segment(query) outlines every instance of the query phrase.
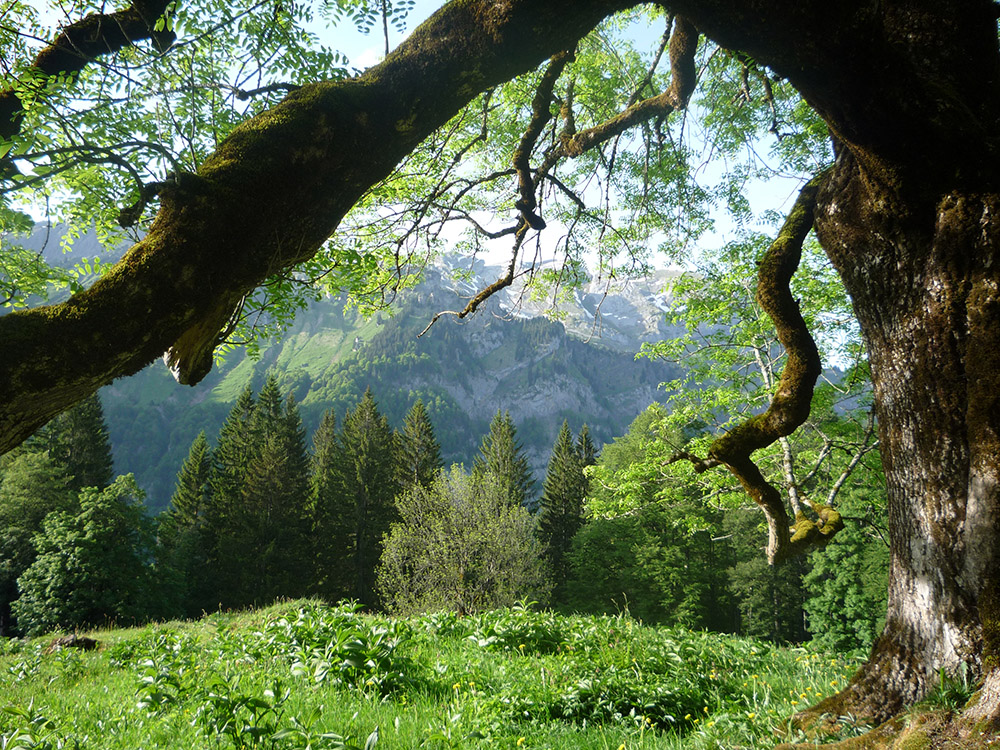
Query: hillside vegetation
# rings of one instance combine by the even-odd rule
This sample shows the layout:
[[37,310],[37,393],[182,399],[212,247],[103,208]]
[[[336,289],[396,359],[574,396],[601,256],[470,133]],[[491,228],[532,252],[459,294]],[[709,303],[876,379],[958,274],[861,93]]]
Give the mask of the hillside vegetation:
[[[633,417],[652,402],[667,398],[658,385],[679,376],[680,370],[669,362],[634,359],[643,340],[662,335],[662,312],[642,295],[656,287],[654,282],[602,300],[588,293],[561,306],[566,323],[541,317],[544,306],[525,304],[512,311],[518,300],[491,303],[472,319],[459,322],[447,316],[418,338],[436,312],[462,306],[465,289],[443,266],[427,270],[426,281],[394,302],[394,315],[383,311],[367,319],[354,310],[344,310],[344,299],[325,299],[300,312],[288,333],[253,359],[236,350],[197,389],[179,388],[161,362],[101,390],[118,472],[133,472],[154,511],[167,505],[177,469],[199,430],[215,435],[243,388],[259,389],[269,374],[275,375],[283,391],[291,391],[299,403],[305,425],[311,433],[329,408],[342,416],[369,387],[392,426],[399,426],[414,400],[422,399],[439,436],[445,462],[470,464],[491,416],[499,409],[511,411],[535,475],[542,476],[561,420],[590,424],[598,447],[625,431]],[[594,313],[600,308],[605,314],[596,328]],[[479,269],[486,279],[493,269]]]
[[[467,748],[751,748],[772,746],[778,738],[798,739],[787,719],[798,708],[838,689],[856,666],[853,660],[804,648],[781,648],[756,640],[645,625],[627,615],[594,617],[562,616],[521,606],[467,617],[441,613],[403,619],[363,614],[350,604],[331,607],[308,599],[243,613],[215,613],[193,621],[93,632],[100,645],[94,650],[47,647],[53,638],[3,641],[0,647],[0,744],[5,748],[99,747],[104,748]],[[830,717],[829,730],[848,737],[862,730],[848,717]]]

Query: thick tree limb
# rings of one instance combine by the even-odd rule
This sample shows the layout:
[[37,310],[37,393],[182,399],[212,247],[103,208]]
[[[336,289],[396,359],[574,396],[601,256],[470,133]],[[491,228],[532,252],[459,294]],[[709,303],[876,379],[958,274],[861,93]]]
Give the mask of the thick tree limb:
[[697,472],[701,472],[721,464],[726,466],[765,513],[769,531],[767,554],[769,562],[773,564],[805,551],[811,546],[828,541],[843,525],[839,513],[827,505],[808,501],[817,516],[817,521],[809,520],[802,511],[796,513],[794,526],[790,521],[782,494],[766,480],[750,456],[756,451],[768,446],[793,432],[808,418],[814,387],[822,369],[818,351],[789,288],[790,281],[799,264],[803,241],[812,227],[817,194],[827,173],[823,173],[807,183],[800,193],[777,238],[759,262],[758,271],[757,301],[772,320],[779,340],[786,351],[786,363],[770,405],[764,413],[750,418],[717,439],[710,446],[706,459],[702,460],[688,454],[679,454],[670,460],[691,460]]
[[159,50],[164,51],[172,45],[176,37],[172,31],[155,31],[155,23],[164,13],[171,0],[135,0],[128,8],[109,14],[92,14],[64,28],[53,42],[39,52],[28,72],[32,82],[24,89],[10,88],[0,91],[0,139],[9,140],[19,132],[25,103],[21,97],[41,89],[48,78],[60,73],[78,73],[100,56],[110,54],[143,40],[150,39]]
[[534,68],[560,50],[569,49],[607,15],[635,4],[635,0],[465,0],[444,6],[383,62],[356,79],[312,84],[290,94],[282,103],[239,126],[196,174],[180,174],[160,194],[160,210],[147,236],[93,287],[62,304],[13,313],[0,318],[0,452],[13,447],[56,414],[118,376],[134,373],[165,352],[182,382],[195,383],[208,372],[217,338],[242,298],[270,274],[311,258],[362,194],[387,175],[406,154],[480,92]]

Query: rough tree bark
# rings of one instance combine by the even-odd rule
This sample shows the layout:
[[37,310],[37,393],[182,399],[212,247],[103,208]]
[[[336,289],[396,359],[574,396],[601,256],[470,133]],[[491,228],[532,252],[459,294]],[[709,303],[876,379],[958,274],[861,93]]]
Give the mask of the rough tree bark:
[[[1000,98],[996,8],[989,0],[672,0],[663,3],[724,47],[744,52],[789,79],[829,125],[838,145],[837,163],[818,196],[815,230],[853,298],[871,357],[881,444],[887,474],[892,558],[888,624],[867,665],[844,693],[819,706],[884,718],[933,687],[939,670],[967,664],[987,681],[976,716],[997,719],[1000,706],[1000,596],[997,550],[1000,497],[1000,263],[997,257],[1000,205],[997,139]],[[613,0],[457,0],[438,13],[384,64],[353,82],[307,86],[270,111],[239,128],[197,175],[182,175],[162,196],[162,208],[150,233],[108,277],[64,305],[0,317],[0,451],[17,444],[45,420],[115,377],[134,372],[169,348],[182,378],[194,382],[208,370],[214,338],[239,298],[270,272],[310,256],[360,195],[389,171],[398,159],[478,92],[573,46],[573,42],[604,16],[633,3]]]
[[1000,500],[1000,286],[997,124],[1000,117],[996,7],[987,1],[813,3],[771,10],[754,3],[704,2],[670,2],[717,42],[747,52],[787,77],[830,125],[839,151],[831,178],[820,191],[816,220],[817,234],[852,297],[871,358],[881,449],[887,477],[891,559],[888,624],[870,659],[843,693],[817,706],[813,712],[850,710],[878,719],[887,718],[937,684],[938,670],[957,671],[963,663],[987,681],[975,717],[1000,719],[1000,608],[997,549]]

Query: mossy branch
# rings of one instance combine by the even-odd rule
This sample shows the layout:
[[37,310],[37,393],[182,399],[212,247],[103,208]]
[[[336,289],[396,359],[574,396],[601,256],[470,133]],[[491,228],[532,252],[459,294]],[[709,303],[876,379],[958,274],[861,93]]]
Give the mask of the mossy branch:
[[197,174],[179,174],[159,195],[160,209],[148,233],[120,262],[90,288],[59,305],[42,306],[0,317],[0,453],[17,445],[49,419],[118,376],[133,374],[167,351],[182,382],[196,383],[210,368],[210,352],[241,300],[275,271],[274,260],[279,251],[283,269],[312,258],[346,214],[371,187],[388,176],[403,157],[483,91],[533,69],[559,51],[571,48],[606,16],[636,4],[636,0],[463,0],[446,4],[380,64],[354,79],[306,84],[273,107],[239,125],[201,165]]
[[671,460],[690,460],[699,472],[720,464],[726,466],[765,513],[769,531],[767,554],[769,562],[774,564],[828,541],[843,525],[840,514],[828,505],[807,501],[818,518],[814,522],[798,511],[792,524],[781,493],[766,480],[751,457],[754,452],[770,445],[793,432],[808,418],[815,384],[822,371],[818,350],[790,289],[790,281],[800,262],[803,243],[813,224],[817,193],[827,173],[823,172],[804,186],[777,237],[758,264],[757,301],[773,321],[778,339],[787,352],[786,364],[769,407],[764,413],[751,417],[714,441],[703,460],[687,454],[679,454]]

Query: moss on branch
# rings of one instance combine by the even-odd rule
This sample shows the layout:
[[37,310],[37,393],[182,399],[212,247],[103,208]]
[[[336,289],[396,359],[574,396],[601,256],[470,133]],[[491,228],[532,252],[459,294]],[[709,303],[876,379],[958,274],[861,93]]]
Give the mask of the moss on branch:
[[827,173],[823,172],[804,186],[775,240],[758,263],[757,301],[773,321],[778,339],[786,351],[786,362],[770,405],[764,413],[749,418],[712,442],[705,459],[698,459],[688,454],[679,454],[671,460],[689,460],[700,471],[722,464],[737,478],[750,497],[762,508],[768,523],[769,534],[767,558],[773,564],[797,555],[818,544],[825,544],[842,528],[843,522],[838,512],[825,504],[809,503],[818,519],[812,520],[798,512],[793,525],[790,520],[781,493],[766,480],[751,457],[753,453],[792,433],[808,418],[814,387],[822,368],[818,350],[790,289],[790,281],[801,260],[802,244],[812,227],[817,194]]

